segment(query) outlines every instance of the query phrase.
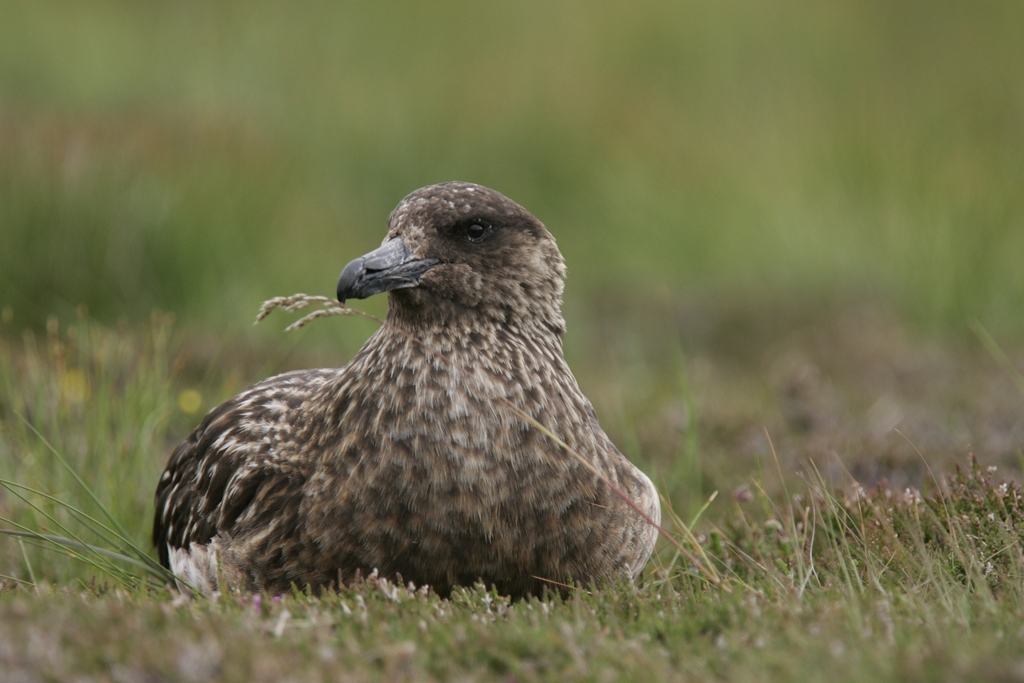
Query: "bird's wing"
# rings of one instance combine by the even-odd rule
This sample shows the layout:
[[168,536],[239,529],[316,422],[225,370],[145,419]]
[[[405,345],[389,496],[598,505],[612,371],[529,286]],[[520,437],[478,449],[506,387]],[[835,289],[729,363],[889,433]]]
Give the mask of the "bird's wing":
[[222,532],[231,535],[241,520],[253,518],[277,508],[283,496],[299,494],[309,463],[301,457],[301,444],[314,425],[304,424],[302,419],[312,417],[302,409],[319,389],[337,373],[333,370],[305,370],[287,373],[264,380],[210,412],[196,429],[173,452],[157,487],[153,539],[163,565],[170,567],[170,549],[189,549],[194,544],[205,545]]

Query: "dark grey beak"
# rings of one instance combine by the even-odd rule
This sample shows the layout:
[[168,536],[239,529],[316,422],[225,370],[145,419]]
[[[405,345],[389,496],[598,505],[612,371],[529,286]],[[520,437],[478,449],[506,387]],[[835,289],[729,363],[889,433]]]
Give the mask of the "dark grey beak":
[[416,259],[399,236],[387,241],[379,248],[351,261],[342,271],[337,286],[337,298],[343,303],[349,298],[363,299],[378,293],[403,288],[416,287],[426,272],[439,263],[438,259]]

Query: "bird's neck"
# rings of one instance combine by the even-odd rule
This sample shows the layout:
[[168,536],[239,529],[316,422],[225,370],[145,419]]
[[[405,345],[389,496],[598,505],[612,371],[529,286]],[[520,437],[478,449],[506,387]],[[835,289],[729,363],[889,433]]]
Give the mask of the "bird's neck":
[[535,359],[541,363],[563,362],[562,334],[534,321],[521,324],[514,322],[504,323],[488,319],[472,319],[465,316],[426,326],[406,326],[389,316],[383,329],[380,343],[396,349],[403,348],[436,362],[448,362],[474,365],[478,363],[514,365],[521,360],[525,362]]
[[561,334],[537,322],[518,324],[461,316],[439,324],[406,327],[389,315],[386,324],[367,342],[356,361],[366,364],[365,371],[386,376],[393,379],[416,377],[451,388],[462,387],[469,392],[497,393],[507,398],[517,395],[516,403],[532,412],[529,396],[560,394],[572,404],[586,403],[563,357]]
[[529,291],[518,287],[502,296],[479,301],[470,306],[449,298],[439,298],[417,288],[396,290],[389,293],[387,320],[391,325],[415,335],[433,336],[439,331],[450,330],[456,334],[484,334],[493,329],[506,329],[535,338],[549,340],[560,345],[565,329],[565,322],[561,312],[561,287],[553,288],[555,296],[531,296]]

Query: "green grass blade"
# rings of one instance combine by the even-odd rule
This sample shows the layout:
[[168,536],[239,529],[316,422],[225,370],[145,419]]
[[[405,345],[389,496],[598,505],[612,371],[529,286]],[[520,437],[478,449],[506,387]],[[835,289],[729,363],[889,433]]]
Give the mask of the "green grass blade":
[[[27,538],[49,542],[56,545],[61,549],[70,548],[89,551],[145,570],[151,573],[149,566],[135,558],[127,555],[69,538],[27,530],[4,529],[0,528],[0,535],[22,538]],[[10,520],[0,518],[4,523],[11,523]]]
[[41,441],[66,470],[72,476],[82,489],[104,514],[116,530],[118,535],[127,546],[140,558],[149,558],[144,561],[153,562],[154,567],[160,566],[151,559],[147,552],[142,549],[131,540],[131,536],[114,516],[110,512],[108,508],[104,505],[90,488],[64,458],[49,442],[27,419],[19,413],[15,413],[24,423]]
[[[61,522],[47,512],[14,489],[8,488],[7,490],[31,508],[44,517],[57,528],[69,536],[84,548],[89,546]],[[33,530],[23,525],[6,518],[0,518],[0,520],[25,531],[32,533],[38,533]]]
[[1021,392],[1024,395],[1024,376],[1018,369],[991,335],[981,323],[977,319],[973,319],[970,324],[971,328],[975,333],[993,358],[1003,369]]
[[19,527],[19,529],[0,529],[0,535],[15,536],[25,539],[29,539],[30,544],[52,552],[54,551],[66,553],[71,558],[84,563],[122,583],[129,584],[137,583],[138,578],[110,562],[105,557],[103,563],[98,562],[94,559],[76,551],[83,550],[93,552],[93,548],[86,544],[75,540],[53,535],[39,533],[5,518],[0,518],[0,522]]
[[20,538],[18,541],[26,567],[33,585],[37,585],[38,584],[33,567],[25,549],[24,544]]
[[35,589],[39,589],[38,585],[29,581],[8,575],[0,573],[0,579],[11,581],[17,584],[26,585],[30,586]]
[[[8,489],[15,488],[32,493],[62,507],[74,516],[76,520],[109,545],[117,545],[113,538],[120,538],[116,532],[81,510],[63,501],[57,497],[35,488],[5,479],[0,479],[0,485]],[[113,533],[113,537],[106,535]]]
[[50,443],[24,416],[19,413],[15,413],[20,420],[29,428],[80,486],[114,526],[122,537],[127,538],[131,537],[128,533],[108,509],[99,499],[64,458]]
[[[106,543],[117,548],[117,552],[124,554],[131,552],[137,555],[138,559],[157,571],[163,570],[162,566],[145,553],[138,554],[138,548],[128,539],[123,537],[117,532],[83,511],[54,496],[40,490],[8,480],[0,479],[0,485],[8,488],[12,487],[31,492],[64,508],[81,524],[90,530]],[[118,547],[118,543],[103,532],[110,534],[128,548]]]

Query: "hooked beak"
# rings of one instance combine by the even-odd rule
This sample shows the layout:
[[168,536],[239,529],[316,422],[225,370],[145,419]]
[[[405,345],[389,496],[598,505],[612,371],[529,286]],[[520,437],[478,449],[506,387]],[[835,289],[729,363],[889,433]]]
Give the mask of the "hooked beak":
[[392,290],[417,286],[425,273],[440,262],[436,259],[416,259],[399,236],[387,241],[380,247],[350,262],[343,270],[338,281],[337,290],[337,299],[343,303],[350,298],[363,299],[378,293]]

